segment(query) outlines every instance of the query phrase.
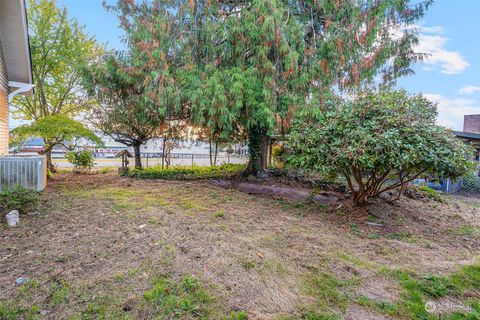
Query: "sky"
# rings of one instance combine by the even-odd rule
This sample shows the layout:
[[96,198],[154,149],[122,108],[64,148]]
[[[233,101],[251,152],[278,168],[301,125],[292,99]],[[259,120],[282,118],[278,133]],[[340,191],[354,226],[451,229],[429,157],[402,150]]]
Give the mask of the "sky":
[[[414,65],[415,75],[400,79],[399,86],[412,93],[421,93],[429,99],[438,103],[438,123],[452,129],[461,131],[463,127],[463,115],[468,114],[480,114],[480,21],[479,17],[480,9],[480,0],[436,0],[422,20],[417,25],[420,31],[420,41],[416,51],[430,54],[423,63]],[[58,6],[66,7],[70,17],[77,19],[79,23],[84,25],[87,32],[98,41],[107,44],[107,48],[115,49],[124,48],[121,39],[123,35],[116,17],[102,7],[102,0],[58,0]],[[14,126],[19,123],[13,120],[10,125]]]
[[421,34],[418,52],[423,52],[431,54],[423,64],[417,64],[414,68],[416,74],[401,79],[398,84],[413,93],[421,93],[428,98],[438,103],[439,118],[438,123],[452,129],[461,131],[463,127],[463,115],[468,114],[480,114],[480,22],[478,14],[480,13],[480,0],[437,0],[432,6],[419,24]]

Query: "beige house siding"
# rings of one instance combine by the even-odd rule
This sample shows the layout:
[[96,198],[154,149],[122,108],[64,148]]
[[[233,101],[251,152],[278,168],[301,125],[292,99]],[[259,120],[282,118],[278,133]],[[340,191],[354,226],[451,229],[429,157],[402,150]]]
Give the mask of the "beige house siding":
[[6,65],[2,43],[2,35],[0,32],[0,90],[7,92],[8,88],[8,82]]
[[0,91],[0,156],[3,155],[8,155],[8,140],[9,136],[8,117],[8,111],[7,96],[6,92],[2,91]]
[[8,140],[9,136],[8,115],[8,84],[7,73],[1,40],[1,33],[0,35],[0,155],[8,155]]

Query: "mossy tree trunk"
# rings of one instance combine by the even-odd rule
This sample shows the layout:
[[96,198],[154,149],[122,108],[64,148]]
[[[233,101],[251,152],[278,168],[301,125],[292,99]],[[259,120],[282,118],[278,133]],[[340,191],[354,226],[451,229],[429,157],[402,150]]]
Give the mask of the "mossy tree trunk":
[[244,172],[244,176],[252,175],[256,176],[258,172],[264,171],[267,167],[268,159],[268,151],[270,138],[268,136],[268,130],[264,128],[260,127],[254,127],[250,129],[248,138],[249,156],[249,161],[246,169]]
[[47,169],[51,172],[55,172],[56,170],[55,166],[53,165],[52,156],[52,152],[53,146],[52,148],[52,143],[48,141],[45,141],[45,146],[42,150],[38,152],[40,156],[41,155],[45,155],[46,156],[47,164]]
[[142,168],[141,155],[140,146],[141,148],[141,143],[137,142],[133,144],[134,151],[135,167],[136,169],[140,169]]
[[55,172],[56,170],[55,166],[53,165],[52,156],[52,148],[49,148],[45,153],[47,161],[47,167],[50,172]]

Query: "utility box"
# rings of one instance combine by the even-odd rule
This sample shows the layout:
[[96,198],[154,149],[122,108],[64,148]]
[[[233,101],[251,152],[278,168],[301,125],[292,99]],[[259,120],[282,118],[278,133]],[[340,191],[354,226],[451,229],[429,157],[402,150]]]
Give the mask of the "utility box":
[[5,188],[20,185],[26,188],[38,191],[42,191],[45,189],[47,182],[47,162],[45,156],[28,156],[24,157],[16,156],[10,157],[0,157],[0,191],[4,190]]

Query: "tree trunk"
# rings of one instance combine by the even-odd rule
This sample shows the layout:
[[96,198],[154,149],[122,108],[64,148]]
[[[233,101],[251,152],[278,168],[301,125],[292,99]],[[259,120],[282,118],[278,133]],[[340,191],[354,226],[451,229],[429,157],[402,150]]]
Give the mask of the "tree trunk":
[[47,164],[47,170],[53,173],[54,171],[55,173],[56,169],[54,165],[53,166],[51,151],[52,153],[52,148],[46,148],[48,149],[43,149],[37,153],[40,155],[44,155],[46,156]]
[[355,182],[356,180],[358,186],[358,190],[357,191],[355,187],[349,173],[348,172],[344,172],[345,177],[353,199],[353,203],[357,206],[363,206],[367,204],[368,193],[362,180],[361,179],[361,175],[358,171],[354,171],[353,175],[354,177]]
[[272,157],[273,145],[273,141],[271,138],[269,142],[268,157],[268,165],[271,166],[272,166]]
[[48,149],[45,154],[47,159],[47,167],[50,172],[55,172],[56,170],[55,166],[53,165],[52,156],[52,149]]
[[268,130],[264,128],[258,127],[254,127],[250,129],[248,138],[249,140],[248,144],[249,150],[249,161],[246,169],[244,172],[244,176],[252,175],[256,176],[259,171],[263,171],[267,168],[268,154],[268,148],[270,139],[267,135]]
[[164,169],[165,161],[165,150],[166,142],[166,138],[163,138],[162,154],[162,170]]
[[141,157],[140,149],[141,145],[140,143],[137,143],[133,145],[134,150],[135,166],[136,169],[140,169],[142,168]]
[[215,151],[213,164],[215,167],[217,162],[218,148],[218,141],[216,141],[215,144]]
[[354,202],[354,204],[357,206],[365,206],[367,203],[367,194],[366,192],[362,192],[358,191],[354,193],[354,198],[353,196]]
[[212,141],[213,140],[209,139],[209,154],[210,166],[214,165],[213,164],[212,153]]
[[165,155],[166,169],[168,169],[170,165],[171,161],[171,147],[170,143],[168,146],[166,143],[168,139],[166,139],[165,142],[165,147],[167,151]]

